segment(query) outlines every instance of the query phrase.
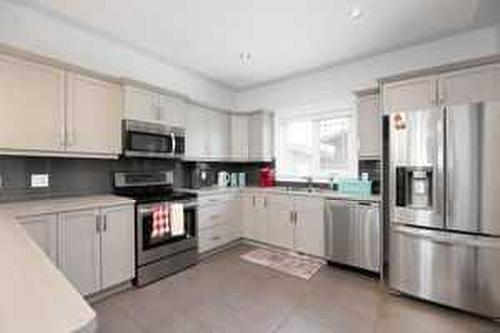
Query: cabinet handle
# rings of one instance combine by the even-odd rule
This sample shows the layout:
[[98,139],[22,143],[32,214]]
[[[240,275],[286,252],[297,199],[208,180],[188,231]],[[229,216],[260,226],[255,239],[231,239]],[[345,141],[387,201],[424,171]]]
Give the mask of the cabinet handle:
[[96,215],[96,232],[99,233],[101,232],[101,220],[100,215]]
[[264,200],[264,207],[267,208],[268,204],[267,197],[265,197]]
[[298,216],[298,212],[294,212],[294,223],[297,224]]
[[211,238],[213,239],[211,240],[215,240],[213,241],[218,240],[221,238],[219,236],[215,236]]
[[292,224],[294,219],[294,215],[293,211],[290,211],[290,221]]
[[106,232],[107,230],[107,216],[105,213],[103,216],[103,231]]
[[254,208],[256,204],[256,200],[255,196],[252,196],[252,200],[253,206]]

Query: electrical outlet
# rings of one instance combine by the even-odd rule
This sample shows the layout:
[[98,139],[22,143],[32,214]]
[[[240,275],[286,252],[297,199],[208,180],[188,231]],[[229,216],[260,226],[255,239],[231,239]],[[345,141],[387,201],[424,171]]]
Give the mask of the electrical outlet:
[[31,174],[30,179],[30,187],[33,188],[45,188],[49,187],[49,174]]

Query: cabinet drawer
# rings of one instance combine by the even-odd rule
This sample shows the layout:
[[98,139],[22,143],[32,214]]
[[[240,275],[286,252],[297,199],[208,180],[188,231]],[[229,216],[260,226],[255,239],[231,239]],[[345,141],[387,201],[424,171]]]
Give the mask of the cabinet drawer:
[[214,227],[202,230],[200,230],[199,237],[199,251],[200,253],[208,251],[225,244],[232,240],[232,237],[229,226],[225,225],[219,225]]
[[198,208],[198,225],[200,230],[213,227],[217,225],[226,224],[228,221],[229,212],[230,206],[226,204],[215,205],[210,207]]
[[219,195],[215,195],[203,197],[199,197],[198,200],[198,204],[200,208],[203,207],[210,207],[214,205],[217,205],[224,204],[236,199],[236,193],[226,193],[228,194]]

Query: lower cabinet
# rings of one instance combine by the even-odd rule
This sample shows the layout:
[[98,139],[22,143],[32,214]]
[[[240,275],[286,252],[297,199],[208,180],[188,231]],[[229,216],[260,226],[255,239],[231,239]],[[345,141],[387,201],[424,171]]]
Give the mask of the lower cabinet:
[[217,195],[199,198],[198,217],[199,237],[198,244],[200,253],[209,251],[240,238],[241,232],[241,203],[239,194],[231,193],[232,194]]
[[59,218],[59,266],[61,270],[81,294],[86,295],[96,293],[100,288],[100,276],[101,272],[100,265],[100,216],[98,210],[90,209],[92,210],[86,210],[60,213]]
[[324,214],[324,200],[319,198],[294,198],[295,220],[295,237],[294,250],[300,252],[321,257],[325,257]]
[[285,248],[292,249],[294,246],[294,236],[293,203],[293,198],[286,195],[272,195],[268,198],[269,202],[267,214],[268,226],[268,242],[273,245]]
[[19,222],[31,238],[50,259],[55,264],[57,264],[57,214],[47,214],[38,216],[23,218],[18,220]]
[[18,220],[29,235],[71,282],[82,295],[90,295],[133,278],[135,273],[135,248],[134,205],[120,205],[116,206],[71,211],[23,218]]

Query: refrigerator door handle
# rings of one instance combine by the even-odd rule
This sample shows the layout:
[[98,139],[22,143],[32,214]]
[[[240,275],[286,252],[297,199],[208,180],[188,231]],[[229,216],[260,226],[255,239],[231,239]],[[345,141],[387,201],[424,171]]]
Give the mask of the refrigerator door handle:
[[435,211],[444,223],[446,227],[446,222],[444,218],[446,206],[445,202],[446,172],[446,160],[445,158],[447,149],[446,134],[446,111],[444,108],[440,110],[442,116],[438,119],[436,124],[437,136],[436,156],[435,169],[435,174],[433,178],[432,200],[435,204]]

